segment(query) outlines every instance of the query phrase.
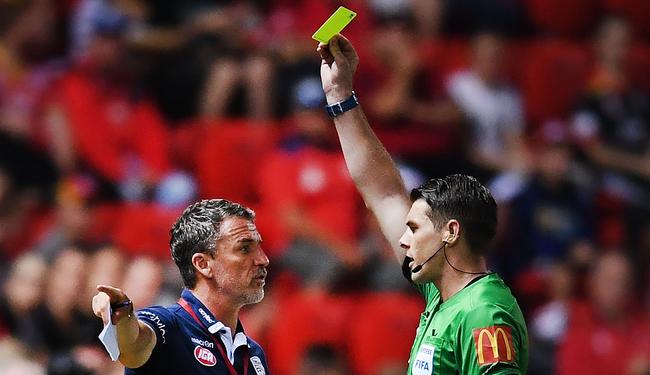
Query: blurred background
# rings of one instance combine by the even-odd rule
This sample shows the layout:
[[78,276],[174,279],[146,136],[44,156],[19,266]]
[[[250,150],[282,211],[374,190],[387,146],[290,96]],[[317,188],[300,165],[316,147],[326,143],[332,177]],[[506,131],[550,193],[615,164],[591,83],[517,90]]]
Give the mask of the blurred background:
[[119,374],[123,369],[111,362],[97,339],[102,323],[91,314],[91,299],[99,282],[122,287],[138,307],[176,302],[182,283],[168,251],[169,228],[185,206],[196,199],[222,197],[254,207],[271,265],[266,299],[245,311],[242,318],[248,334],[264,346],[274,375],[403,374],[423,303],[406,282],[347,174],[331,120],[326,118],[313,32],[341,4],[359,13],[345,32],[362,58],[354,86],[372,125],[397,162],[409,189],[427,178],[462,172],[472,174],[488,185],[499,203],[500,226],[489,264],[511,287],[526,315],[530,337],[530,374],[650,374],[650,1],[641,0],[0,0],[0,374]]

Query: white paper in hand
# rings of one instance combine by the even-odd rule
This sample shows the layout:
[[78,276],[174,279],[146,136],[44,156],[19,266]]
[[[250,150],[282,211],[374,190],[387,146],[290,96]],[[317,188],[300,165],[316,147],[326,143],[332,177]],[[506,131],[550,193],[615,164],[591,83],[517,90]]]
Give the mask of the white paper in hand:
[[118,360],[120,353],[118,345],[117,337],[116,326],[111,323],[110,318],[112,314],[110,304],[107,309],[108,311],[109,321],[104,327],[98,337],[106,349],[109,354],[112,361]]

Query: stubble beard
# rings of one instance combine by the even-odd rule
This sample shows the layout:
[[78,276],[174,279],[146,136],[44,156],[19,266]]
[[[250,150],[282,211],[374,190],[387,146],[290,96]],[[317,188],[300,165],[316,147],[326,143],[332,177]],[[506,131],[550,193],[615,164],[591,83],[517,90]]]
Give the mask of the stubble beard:
[[247,305],[254,304],[258,303],[262,301],[265,295],[264,287],[260,287],[259,289],[253,292],[246,294],[243,299],[243,304]]
[[[217,284],[222,286],[217,288],[224,296],[228,296],[235,304],[241,306],[255,304],[261,302],[265,295],[264,286],[250,284],[246,287],[238,288],[231,286],[236,282],[232,279],[224,279],[226,278],[218,280]],[[223,287],[226,285],[230,285],[230,287]]]

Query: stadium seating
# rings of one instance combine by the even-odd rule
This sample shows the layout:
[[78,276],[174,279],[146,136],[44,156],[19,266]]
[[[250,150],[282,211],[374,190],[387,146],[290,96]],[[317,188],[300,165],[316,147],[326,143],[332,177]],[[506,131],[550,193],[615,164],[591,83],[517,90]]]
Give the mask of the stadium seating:
[[278,303],[279,308],[269,333],[267,352],[268,357],[274,359],[269,363],[274,374],[295,374],[304,352],[311,344],[329,344],[336,348],[341,348],[349,334],[345,328],[349,322],[353,301],[347,297],[330,295],[325,293],[304,291],[284,299]]
[[598,1],[590,0],[526,0],[526,4],[529,16],[536,26],[546,33],[554,36],[573,37],[585,36],[592,30],[598,21],[601,7]]
[[542,40],[531,45],[525,58],[521,62],[524,66],[520,84],[523,92],[525,105],[530,123],[533,127],[548,119],[555,118],[564,118],[569,112],[585,86],[585,82],[589,73],[589,56],[587,48],[579,44],[560,40]]
[[627,19],[628,19],[636,35],[643,38],[650,36],[650,2],[646,0],[604,0],[604,7],[607,12],[621,15]]
[[[650,66],[650,48],[647,44],[645,45],[640,43],[633,46],[630,55],[630,63],[629,68],[632,82],[646,92],[650,92],[650,74],[648,74],[648,69]],[[650,25],[650,20],[648,20],[648,24]],[[648,11],[650,14],[650,9]]]
[[408,357],[418,323],[420,314],[424,309],[423,299],[415,296],[398,293],[373,293],[365,296],[357,302],[354,312],[354,319],[350,322],[348,342],[348,350],[350,362],[353,366],[352,373],[360,375],[370,375],[379,373],[383,366],[398,364],[406,366],[406,361]]
[[168,260],[170,255],[169,244],[169,231],[172,225],[181,212],[182,208],[176,209],[171,209],[165,208],[152,204],[134,204],[124,206],[114,233],[114,240],[117,245],[127,253],[131,255],[143,255],[162,260]]
[[259,162],[274,144],[276,127],[271,122],[257,122],[250,120],[226,120],[201,125],[206,128],[202,138],[197,145],[196,166],[196,173],[199,183],[201,197],[209,198],[220,197],[250,205],[256,201],[256,194],[255,179]]

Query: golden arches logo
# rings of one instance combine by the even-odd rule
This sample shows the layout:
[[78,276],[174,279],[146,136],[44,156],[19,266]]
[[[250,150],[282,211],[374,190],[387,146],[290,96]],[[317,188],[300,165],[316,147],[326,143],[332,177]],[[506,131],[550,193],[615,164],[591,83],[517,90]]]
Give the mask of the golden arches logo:
[[[511,362],[513,359],[513,351],[511,345],[510,327],[494,326],[474,331],[474,336],[477,346],[478,363],[482,365],[486,363],[485,353],[484,352],[485,348],[483,345],[485,336],[486,337],[492,350],[492,359],[487,362],[492,363],[501,361],[506,362]],[[499,345],[499,337],[503,338],[503,344]],[[500,358],[504,353],[499,351],[505,349],[505,358]]]

